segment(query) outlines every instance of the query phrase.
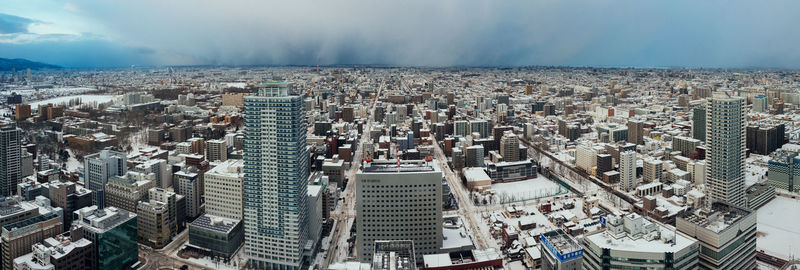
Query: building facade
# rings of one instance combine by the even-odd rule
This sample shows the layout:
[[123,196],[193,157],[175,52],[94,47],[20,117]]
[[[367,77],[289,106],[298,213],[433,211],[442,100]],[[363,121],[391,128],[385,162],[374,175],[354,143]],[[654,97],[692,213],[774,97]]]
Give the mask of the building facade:
[[700,244],[699,265],[701,269],[718,269],[723,270],[746,269],[756,269],[756,212],[724,202],[714,202],[709,209],[700,210],[676,220],[676,226],[677,230],[698,240]]
[[5,196],[10,196],[15,194],[17,190],[17,185],[21,180],[22,175],[21,160],[22,156],[21,149],[22,145],[21,140],[22,133],[21,129],[17,128],[15,124],[5,124],[0,129],[0,195]]
[[170,242],[171,236],[171,230],[170,226],[171,222],[169,218],[169,209],[168,205],[162,202],[154,200],[138,202],[137,209],[137,229],[139,242],[155,248],[159,248],[164,246]]
[[85,187],[93,191],[95,195],[93,199],[93,204],[98,204],[98,198],[103,195],[98,195],[98,191],[104,191],[109,178],[112,176],[123,176],[127,171],[127,156],[125,153],[108,150],[102,150],[101,152],[85,156],[84,159],[84,179]]
[[2,265],[3,269],[13,269],[13,260],[30,252],[32,245],[41,241],[49,237],[54,237],[62,232],[61,216],[55,213],[46,214],[34,217],[3,226],[2,229],[0,248],[2,251]]
[[245,96],[244,194],[245,234],[245,246],[250,265],[254,268],[296,270],[303,266],[303,249],[306,244],[307,234],[305,229],[307,217],[306,208],[309,154],[306,145],[306,122],[302,96],[295,93],[294,86],[289,83],[263,83],[255,96]]
[[113,176],[109,178],[105,188],[105,205],[112,206],[123,209],[130,212],[136,212],[138,203],[147,199],[149,189],[155,187],[155,175],[151,173],[144,173],[129,171],[123,176]]
[[206,142],[206,159],[209,161],[227,161],[227,145],[225,140],[210,140]]
[[516,134],[512,132],[508,131],[502,135],[500,142],[500,154],[503,158],[503,161],[512,162],[519,161],[520,156],[519,151],[519,140]]
[[243,169],[244,165],[243,160],[230,159],[218,165],[205,173],[205,209],[207,214],[215,216],[237,220],[243,220],[243,187],[242,182],[244,177],[244,173]]
[[177,183],[175,191],[178,194],[183,195],[186,199],[186,207],[185,211],[187,218],[192,219],[197,217],[202,214],[203,210],[202,197],[201,190],[202,186],[201,184],[200,175],[195,167],[189,167],[174,173],[174,179]]
[[706,202],[709,206],[713,201],[724,201],[740,207],[746,207],[744,180],[745,164],[745,99],[741,97],[718,95],[713,98],[708,106],[707,117],[709,121],[706,138],[708,147],[706,173],[707,198]]
[[646,183],[656,182],[660,181],[662,177],[663,167],[663,161],[654,159],[645,159],[643,162],[643,182]]
[[619,167],[620,173],[620,188],[626,191],[629,191],[636,187],[637,183],[636,170],[636,152],[630,151],[625,151],[620,153],[620,163]]
[[583,269],[591,270],[614,269],[666,269],[685,270],[696,269],[698,264],[699,245],[697,240],[680,233],[676,233],[669,229],[649,221],[637,214],[629,214],[622,217],[610,215],[606,218],[606,229],[585,235],[583,239],[584,254]]
[[97,206],[90,206],[78,210],[74,212],[75,218],[75,224],[82,227],[85,238],[95,244],[94,247],[92,263],[92,269],[121,269],[129,267],[138,262],[137,225],[137,214],[113,207],[109,207],[104,209],[98,209]]
[[573,238],[562,230],[558,229],[554,231],[543,233],[539,236],[541,257],[541,269],[558,270],[577,270],[582,269],[583,257],[584,252],[582,246]]
[[707,114],[705,105],[699,105],[693,108],[692,125],[692,132],[693,138],[702,141],[706,141],[706,118]]
[[417,253],[417,259],[421,261],[422,255],[437,253],[442,244],[442,171],[433,163],[420,160],[414,161],[391,161],[381,160],[368,163],[356,174],[356,230],[358,236],[356,245],[359,262],[371,262],[373,258],[374,245],[376,241],[402,239],[412,241]]

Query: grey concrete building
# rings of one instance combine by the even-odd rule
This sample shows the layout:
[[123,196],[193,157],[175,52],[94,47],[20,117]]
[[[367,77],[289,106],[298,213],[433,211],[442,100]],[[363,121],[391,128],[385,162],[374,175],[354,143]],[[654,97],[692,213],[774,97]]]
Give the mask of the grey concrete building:
[[401,239],[413,241],[418,262],[422,255],[437,253],[442,243],[442,171],[433,163],[420,160],[394,161],[379,160],[363,164],[365,166],[356,174],[356,207],[357,241],[356,245],[359,262],[372,262],[375,241]]

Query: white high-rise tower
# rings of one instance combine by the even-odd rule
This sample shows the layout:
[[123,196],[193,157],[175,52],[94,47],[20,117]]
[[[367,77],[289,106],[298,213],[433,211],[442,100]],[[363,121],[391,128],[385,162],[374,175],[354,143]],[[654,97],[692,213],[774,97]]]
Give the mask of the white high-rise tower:
[[625,151],[620,153],[620,164],[619,168],[620,172],[620,186],[623,190],[628,191],[636,187],[636,152],[632,151]]
[[298,270],[303,266],[303,251],[307,238],[306,230],[307,212],[308,151],[306,147],[306,124],[303,97],[294,93],[293,85],[289,83],[263,83],[256,96],[245,96],[244,182],[245,246],[250,268],[263,269]]

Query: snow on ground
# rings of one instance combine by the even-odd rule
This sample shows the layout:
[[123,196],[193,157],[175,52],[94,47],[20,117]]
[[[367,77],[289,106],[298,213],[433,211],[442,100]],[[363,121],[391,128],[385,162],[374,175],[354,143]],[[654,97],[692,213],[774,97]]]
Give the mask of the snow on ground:
[[213,261],[210,257],[205,257],[201,259],[191,258],[186,259],[187,261],[198,264],[202,265],[209,268],[210,269],[228,269],[233,270],[240,269],[237,267],[232,266],[234,265],[229,265],[222,262],[217,262]]
[[510,270],[524,270],[528,268],[526,267],[525,267],[522,261],[514,261],[509,263],[508,263],[506,267]]
[[[552,196],[566,192],[566,190],[558,184],[540,175],[536,178],[513,182],[492,184],[491,189],[495,191],[498,196],[505,202],[520,201]],[[508,198],[504,200],[501,198]]]
[[574,162],[574,157],[565,151],[559,151],[561,152],[553,153],[553,155],[554,157],[564,162],[570,163],[568,162]]
[[750,186],[756,183],[761,182],[766,179],[766,172],[768,171],[768,167],[758,166],[759,165],[747,164],[745,171],[745,185]]
[[65,150],[69,153],[69,157],[66,163],[66,167],[67,171],[73,172],[74,171],[80,171],[82,168],[82,164],[76,158],[74,154],[71,149],[69,149]]
[[225,87],[233,87],[240,88],[244,89],[246,87],[246,83],[240,82],[232,82],[230,83],[225,83]]
[[82,103],[87,104],[98,103],[104,103],[109,102],[113,100],[114,96],[108,95],[72,95],[70,96],[65,96],[42,100],[29,103],[32,108],[36,108],[40,105],[45,105],[49,103],[52,103],[56,105],[64,103],[68,103],[74,99],[80,98]]
[[129,139],[132,149],[130,153],[128,154],[137,153],[142,149],[146,149],[155,148],[154,146],[151,146],[147,144],[147,140],[146,136],[147,132],[147,129],[143,129],[139,131],[134,133],[130,133]]
[[800,227],[795,226],[800,222],[800,211],[796,211],[800,206],[800,200],[778,196],[773,200],[757,210],[757,228],[759,233],[757,239],[757,249],[762,250],[769,254],[780,257],[784,259],[788,259],[792,256],[800,255]]

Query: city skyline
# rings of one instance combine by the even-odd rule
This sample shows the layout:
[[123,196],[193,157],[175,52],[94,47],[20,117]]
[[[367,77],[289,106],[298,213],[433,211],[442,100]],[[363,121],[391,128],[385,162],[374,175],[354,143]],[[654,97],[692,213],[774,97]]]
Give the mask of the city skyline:
[[113,67],[193,65],[373,65],[439,67],[462,66],[562,66],[629,67],[744,68],[800,68],[800,55],[794,47],[800,40],[800,32],[791,30],[791,26],[800,24],[800,19],[792,13],[800,3],[785,1],[762,3],[739,1],[732,3],[679,1],[666,3],[613,1],[551,2],[449,2],[374,3],[354,0],[337,3],[318,3],[300,2],[260,3],[244,1],[233,3],[144,2],[108,3],[102,1],[66,2],[49,0],[25,1],[14,0],[0,8],[0,58],[23,58],[69,67]]

